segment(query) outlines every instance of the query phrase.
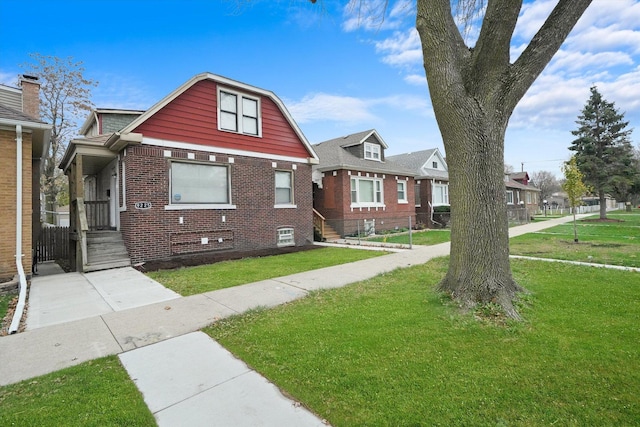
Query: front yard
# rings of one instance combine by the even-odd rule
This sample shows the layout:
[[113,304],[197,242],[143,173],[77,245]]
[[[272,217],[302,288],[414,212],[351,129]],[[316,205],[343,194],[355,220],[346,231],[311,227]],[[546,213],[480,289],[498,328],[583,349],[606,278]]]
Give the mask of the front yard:
[[[339,289],[314,292],[308,297],[270,310],[257,310],[216,323],[204,330],[291,396],[336,426],[373,425],[468,425],[479,426],[598,425],[636,425],[640,417],[640,348],[637,341],[640,334],[640,273],[534,261],[512,260],[513,277],[532,293],[522,300],[523,323],[495,324],[492,311],[463,314],[434,289],[447,270],[446,257],[420,265],[395,271]],[[155,421],[115,356],[90,362],[0,389],[0,425],[155,425]],[[202,292],[221,282],[232,287],[231,277],[247,274],[239,283],[290,274],[290,268],[317,268],[297,260],[269,257],[258,260],[233,261],[222,270],[178,269],[159,279],[177,283],[183,294]],[[633,263],[639,250],[640,215],[623,216],[625,223],[581,223],[580,242],[591,242],[588,261]],[[548,238],[574,240],[570,224],[541,233],[512,239],[512,252],[531,252],[535,241],[535,257],[559,257],[558,243]],[[347,259],[353,252],[372,257],[380,253],[351,249],[347,252],[326,252],[326,259]],[[635,251],[617,251],[623,244],[635,247]],[[308,252],[323,259],[323,249]]]

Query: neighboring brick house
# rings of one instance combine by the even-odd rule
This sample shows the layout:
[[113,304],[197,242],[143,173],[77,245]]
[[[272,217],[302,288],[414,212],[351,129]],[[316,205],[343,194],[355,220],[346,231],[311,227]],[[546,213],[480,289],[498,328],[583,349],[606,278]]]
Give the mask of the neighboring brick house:
[[[40,231],[40,164],[48,149],[52,127],[39,119],[39,84],[36,77],[21,76],[19,88],[0,85],[0,169],[3,173],[0,183],[0,211],[2,215],[0,228],[0,283],[20,273],[16,255],[23,271],[25,280],[31,275],[32,261],[32,249]],[[17,186],[20,179],[21,185]]]
[[[415,224],[415,203],[414,189],[415,185],[413,172],[387,159],[384,151],[389,147],[375,130],[368,130],[362,132],[326,141],[313,146],[321,162],[313,167],[314,208],[319,214],[315,218],[316,229],[321,230],[319,218],[324,218],[324,224],[328,224],[340,237],[354,235],[359,232],[369,234],[397,228],[406,228],[411,217],[411,223]],[[325,231],[325,238],[333,233]]]
[[399,164],[415,173],[415,192],[416,222],[429,228],[439,227],[447,224],[438,224],[438,219],[434,220],[434,208],[441,206],[449,207],[449,184],[448,167],[445,159],[437,148],[408,153],[401,154],[387,157],[387,159]]
[[529,184],[530,179],[527,172],[519,172],[517,173],[505,174],[506,200],[508,210],[526,209],[528,217],[533,216],[538,211],[539,207],[540,190],[532,185]]
[[[311,165],[318,162],[316,154],[280,99],[272,92],[210,73],[204,73],[195,76],[145,112],[97,109],[83,126],[86,138],[71,141],[61,166],[70,177],[71,207],[71,228],[77,232],[80,244],[83,223],[73,220],[79,213],[79,206],[84,204],[88,222],[84,228],[119,230],[122,234],[128,255],[133,263],[173,259],[201,254],[248,252],[290,246],[303,246],[313,242],[311,174]],[[104,204],[107,216],[99,224],[88,216],[97,214],[89,209],[93,200]],[[77,259],[81,252],[76,244],[76,269],[86,268]]]

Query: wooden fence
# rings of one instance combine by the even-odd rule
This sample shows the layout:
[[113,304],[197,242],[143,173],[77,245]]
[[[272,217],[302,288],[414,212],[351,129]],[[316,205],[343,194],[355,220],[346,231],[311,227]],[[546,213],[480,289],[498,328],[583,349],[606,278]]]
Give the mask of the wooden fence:
[[34,247],[35,255],[38,263],[46,261],[61,259],[65,259],[69,257],[69,227],[43,227],[39,238]]

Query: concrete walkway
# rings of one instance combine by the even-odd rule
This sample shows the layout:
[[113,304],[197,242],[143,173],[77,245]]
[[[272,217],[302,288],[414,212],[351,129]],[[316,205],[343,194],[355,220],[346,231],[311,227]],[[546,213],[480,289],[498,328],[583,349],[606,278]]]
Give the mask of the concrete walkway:
[[[92,317],[33,329],[22,333],[0,338],[0,385],[10,384],[108,355],[119,354],[123,364],[143,394],[145,401],[154,414],[159,425],[176,425],[176,420],[189,420],[181,425],[285,425],[308,426],[322,425],[323,421],[285,397],[272,385],[198,330],[222,318],[258,307],[271,307],[304,297],[311,291],[339,287],[397,269],[424,263],[433,258],[449,254],[450,243],[431,246],[415,246],[413,250],[398,252],[381,257],[306,272],[187,297],[182,297],[131,308],[120,302],[124,310],[99,313]],[[570,221],[570,216],[511,228],[510,236],[537,231]],[[115,296],[104,299],[119,300]]]

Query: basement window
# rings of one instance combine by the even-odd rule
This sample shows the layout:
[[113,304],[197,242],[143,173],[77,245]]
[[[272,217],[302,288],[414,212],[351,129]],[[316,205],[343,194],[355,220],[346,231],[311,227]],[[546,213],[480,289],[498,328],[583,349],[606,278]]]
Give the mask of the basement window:
[[289,227],[285,228],[279,228],[277,231],[277,247],[290,246],[295,246],[294,233],[294,229]]

